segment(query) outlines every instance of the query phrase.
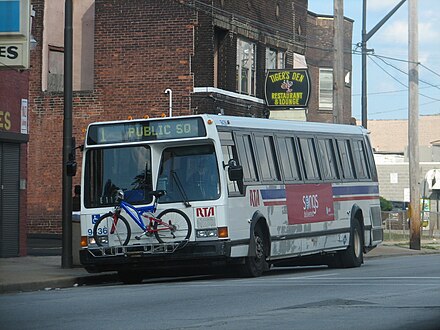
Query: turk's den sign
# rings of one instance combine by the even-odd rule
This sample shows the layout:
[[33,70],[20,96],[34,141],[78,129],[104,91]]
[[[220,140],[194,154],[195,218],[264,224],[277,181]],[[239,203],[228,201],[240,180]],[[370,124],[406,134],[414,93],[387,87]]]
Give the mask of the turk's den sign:
[[265,83],[265,93],[267,106],[271,108],[299,108],[308,106],[310,91],[310,79],[307,69],[279,69],[277,70],[268,70]]

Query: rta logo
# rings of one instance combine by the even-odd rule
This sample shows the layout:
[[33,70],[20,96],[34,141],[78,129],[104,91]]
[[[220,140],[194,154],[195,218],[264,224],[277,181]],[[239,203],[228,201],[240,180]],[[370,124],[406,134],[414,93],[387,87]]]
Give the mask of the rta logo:
[[206,207],[202,208],[196,208],[196,217],[213,217],[214,215],[214,207]]
[[261,206],[260,205],[260,199],[259,190],[251,190],[249,191],[250,201],[250,206],[255,207]]

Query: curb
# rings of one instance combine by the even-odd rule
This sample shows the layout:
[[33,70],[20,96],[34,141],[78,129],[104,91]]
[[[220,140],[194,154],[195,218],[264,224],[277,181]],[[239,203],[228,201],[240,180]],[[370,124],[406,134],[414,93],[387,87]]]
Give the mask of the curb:
[[42,290],[46,290],[46,291],[79,286],[86,285],[100,284],[108,282],[119,282],[118,276],[115,272],[115,274],[106,274],[90,275],[74,277],[66,277],[57,279],[43,280],[32,282],[15,283],[7,284],[0,284],[0,294],[10,293],[25,292],[37,291]]

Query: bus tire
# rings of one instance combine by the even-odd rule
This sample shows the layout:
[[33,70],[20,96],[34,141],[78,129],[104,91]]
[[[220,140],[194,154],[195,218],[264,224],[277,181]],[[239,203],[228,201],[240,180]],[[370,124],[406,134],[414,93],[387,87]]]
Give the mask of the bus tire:
[[355,218],[352,222],[352,226],[351,229],[349,247],[345,250],[340,252],[340,263],[342,268],[347,268],[360,267],[363,262],[363,238],[362,229],[358,219]]
[[241,276],[246,277],[258,277],[262,275],[269,267],[266,260],[267,242],[264,237],[263,231],[260,226],[256,226],[254,230],[253,236],[255,249],[249,256],[245,258],[245,263],[242,265],[240,265],[239,272]]

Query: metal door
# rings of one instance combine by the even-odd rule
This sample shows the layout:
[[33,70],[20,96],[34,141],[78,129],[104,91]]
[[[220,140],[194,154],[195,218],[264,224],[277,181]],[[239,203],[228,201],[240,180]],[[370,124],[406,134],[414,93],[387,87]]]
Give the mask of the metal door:
[[14,257],[19,255],[19,181],[20,159],[20,144],[4,143],[0,143],[0,257]]

